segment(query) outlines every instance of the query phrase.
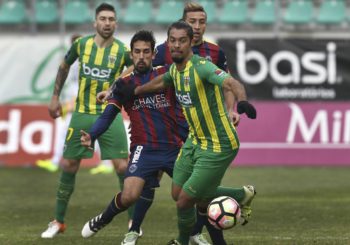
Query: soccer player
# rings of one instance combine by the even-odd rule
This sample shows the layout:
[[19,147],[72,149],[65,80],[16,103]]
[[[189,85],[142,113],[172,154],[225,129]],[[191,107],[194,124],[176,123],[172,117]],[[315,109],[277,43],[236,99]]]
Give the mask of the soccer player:
[[[120,92],[126,99],[170,87],[174,87],[177,98],[181,105],[190,129],[189,137],[181,150],[174,167],[172,193],[177,207],[179,236],[177,240],[173,240],[168,244],[175,244],[188,245],[196,218],[194,205],[204,214],[210,200],[228,191],[219,185],[225,172],[237,154],[239,147],[239,141],[234,127],[226,111],[224,104],[224,98],[221,87],[226,91],[231,91],[238,100],[237,109],[239,114],[245,113],[249,118],[256,119],[256,110],[247,100],[244,88],[238,81],[209,61],[197,55],[193,55],[191,44],[193,37],[193,31],[190,25],[183,21],[179,21],[172,24],[168,30],[168,43],[173,63],[168,72],[155,78],[150,82],[141,86],[126,86]],[[254,186],[246,186],[240,190],[232,189],[233,196],[241,205],[243,219],[247,220],[251,212],[250,206],[255,194]]]
[[[75,60],[79,59],[80,68],[79,81],[79,89],[75,107],[66,137],[63,156],[65,160],[59,182],[56,198],[56,203],[55,218],[41,235],[42,238],[53,238],[58,234],[64,232],[65,228],[64,219],[70,198],[74,190],[76,175],[80,165],[81,159],[92,157],[93,153],[81,145],[80,140],[80,130],[88,130],[104,109],[105,105],[96,104],[96,94],[101,91],[107,89],[120,74],[125,66],[129,66],[131,62],[129,56],[129,52],[124,43],[113,37],[114,32],[116,28],[116,14],[114,6],[104,3],[96,7],[94,28],[97,30],[95,34],[77,39],[71,47],[58,69],[53,93],[49,107],[49,113],[52,118],[56,118],[62,116],[62,109],[59,98],[70,68]],[[108,131],[99,138],[102,159],[111,159],[116,170],[122,188],[124,173],[127,166],[128,150],[125,130],[121,116],[118,116],[114,121]]]
[[[193,53],[205,58],[213,63],[221,69],[228,72],[226,57],[223,50],[216,44],[204,40],[204,34],[206,29],[207,19],[207,15],[204,9],[200,4],[188,2],[183,11],[182,19],[192,27],[193,31],[192,49]],[[171,65],[173,62],[167,41],[164,42],[156,47],[157,52],[152,64],[155,66]],[[200,214],[197,209],[197,222],[192,234],[191,239],[192,244],[203,245],[210,244],[202,234],[202,229],[205,223],[207,223],[207,217]],[[237,125],[239,121],[239,115],[234,112],[234,95],[229,91],[225,91],[225,105],[230,119],[232,118],[234,124]],[[148,210],[150,206],[140,209],[137,202],[133,218],[134,223],[134,227],[137,231],[141,225],[144,214],[139,212],[142,210]],[[223,239],[222,232],[213,228],[212,226],[208,224],[207,228],[214,244],[220,244]],[[178,123],[184,127],[188,127],[187,123],[184,117],[179,117]],[[151,205],[151,203],[146,203],[143,205]]]
[[[187,3],[183,11],[182,20],[188,23],[192,27],[194,35],[192,42],[192,49],[193,53],[205,58],[213,63],[221,69],[225,71],[227,70],[227,64],[225,55],[223,50],[219,46],[204,39],[207,21],[207,15],[203,7],[199,3]],[[157,53],[155,58],[153,62],[154,66],[169,64],[173,63],[170,52],[169,47],[166,40],[165,42],[157,46]]]
[[[83,131],[81,139],[82,144],[87,147],[91,147],[93,143],[112,123],[116,115],[120,114],[120,110],[124,107],[130,118],[131,126],[131,151],[129,163],[124,182],[124,189],[115,196],[104,212],[87,222],[83,228],[82,232],[82,236],[86,238],[92,236],[107,224],[116,216],[138,200],[152,201],[154,194],[154,188],[159,186],[158,173],[161,170],[165,172],[172,177],[174,163],[183,142],[182,138],[186,138],[188,131],[182,132],[177,123],[177,113],[176,100],[174,90],[170,88],[134,98],[126,103],[126,98],[119,94],[118,91],[128,85],[139,85],[146,84],[153,78],[166,72],[166,68],[162,67],[152,68],[152,61],[154,55],[155,41],[152,32],[142,30],[136,33],[132,38],[130,46],[131,48],[131,55],[134,66],[134,72],[118,80],[115,84],[112,95],[106,108],[103,113],[90,130],[89,134]],[[125,238],[122,243],[126,245],[136,244],[139,232],[134,230],[126,234]]]
[[[68,128],[69,123],[74,106],[74,103],[78,89],[78,80],[79,64],[77,60],[71,67],[68,77],[68,87],[64,91],[64,96],[62,108],[62,115],[61,120],[55,122],[58,124],[56,125],[57,133],[57,138],[54,149],[54,153],[51,159],[38,159],[35,164],[40,168],[44,169],[50,172],[56,172],[59,168],[60,161],[62,156],[65,139],[65,134]],[[71,35],[71,46],[75,40],[82,36],[78,34]]]

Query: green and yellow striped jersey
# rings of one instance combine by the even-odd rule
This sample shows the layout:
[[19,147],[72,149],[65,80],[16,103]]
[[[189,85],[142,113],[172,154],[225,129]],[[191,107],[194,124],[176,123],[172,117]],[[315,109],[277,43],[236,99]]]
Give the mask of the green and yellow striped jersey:
[[76,101],[75,111],[77,112],[91,114],[101,114],[106,105],[101,105],[96,103],[96,94],[104,90],[107,90],[117,77],[121,74],[125,66],[128,66],[132,64],[129,55],[129,49],[119,39],[114,39],[113,44],[106,48],[99,48],[94,41],[95,34],[80,38],[75,41],[68,52],[65,58],[65,62],[71,66],[78,57],[79,61],[79,89]]
[[220,152],[224,149],[236,149],[240,145],[235,133],[235,129],[228,116],[224,103],[224,98],[221,87],[223,82],[229,75],[207,60],[197,55],[193,55],[187,63],[185,68],[182,72],[177,70],[175,64],[172,64],[168,72],[164,75],[163,79],[166,84],[172,84],[175,88],[176,95],[178,100],[182,106],[184,114],[189,125],[190,131],[190,136],[193,140],[193,144],[200,144],[202,149],[210,149],[216,152]]

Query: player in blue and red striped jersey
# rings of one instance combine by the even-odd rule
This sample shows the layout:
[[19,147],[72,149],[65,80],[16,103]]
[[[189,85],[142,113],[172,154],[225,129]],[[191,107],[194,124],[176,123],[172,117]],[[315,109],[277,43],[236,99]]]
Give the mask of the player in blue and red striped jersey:
[[[128,167],[125,176],[123,191],[117,194],[103,213],[86,223],[82,231],[82,236],[87,238],[93,235],[112,220],[114,216],[124,211],[138,200],[146,200],[152,202],[154,195],[154,188],[159,186],[158,172],[163,171],[172,177],[174,163],[184,139],[186,139],[188,132],[186,128],[183,132],[178,126],[176,117],[177,113],[175,105],[177,104],[175,91],[171,88],[154,93],[150,93],[143,96],[139,96],[129,101],[121,96],[118,91],[123,89],[123,86],[132,85],[143,85],[155,77],[166,72],[168,68],[162,67],[152,68],[152,59],[154,56],[155,41],[152,33],[148,31],[139,31],[133,37],[131,41],[131,55],[134,66],[134,72],[118,80],[114,86],[112,95],[108,100],[108,104],[103,113],[89,131],[89,134],[83,131],[81,139],[83,145],[92,148],[93,142],[106,130],[123,107],[130,117],[131,127],[131,144],[130,149],[131,153]],[[122,244],[135,244],[141,230],[135,230],[132,225],[129,233],[126,234]]]
[[[203,35],[205,30],[205,22],[203,23],[192,24],[193,29],[198,28],[197,37],[197,42],[193,43],[192,49],[193,53],[205,58],[215,64],[221,69],[227,71],[227,64],[226,57],[223,50],[216,44],[203,39]],[[164,42],[156,47],[156,52],[157,50],[156,56],[153,62],[155,66],[167,64],[173,64],[167,41]],[[184,19],[189,23],[190,20],[193,21],[193,19],[188,20]],[[188,12],[191,13],[196,13],[194,12]],[[198,22],[197,18],[196,20]]]
[[[192,26],[194,34],[192,45],[192,49],[193,53],[205,58],[213,63],[221,69],[227,72],[227,64],[226,57],[223,50],[217,45],[204,39],[204,35],[206,28],[206,13],[203,7],[197,3],[187,3],[184,9],[182,19]],[[167,41],[164,42],[156,47],[156,51],[157,51],[155,59],[153,61],[153,66],[159,66],[173,63]]]

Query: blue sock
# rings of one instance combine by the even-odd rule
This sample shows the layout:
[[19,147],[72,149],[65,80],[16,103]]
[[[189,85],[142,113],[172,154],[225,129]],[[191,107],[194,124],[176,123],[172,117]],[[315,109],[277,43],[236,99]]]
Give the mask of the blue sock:
[[222,230],[219,230],[212,226],[209,222],[207,218],[207,212],[206,208],[202,208],[197,206],[197,221],[195,225],[195,227],[192,233],[192,236],[202,232],[203,226],[205,225],[207,229],[213,244],[218,245],[226,245],[226,243],[224,239],[223,232]]
[[227,244],[224,239],[223,232],[222,230],[219,230],[214,227],[208,222],[207,221],[206,227],[207,229],[213,244],[218,245],[227,245]]
[[148,210],[151,206],[152,205],[155,193],[155,191],[156,190],[147,188],[148,189],[143,189],[143,190],[140,197],[136,203],[135,206],[134,212],[132,225],[129,230],[130,231],[135,231],[139,233],[140,231],[140,227]]
[[101,221],[105,224],[106,224],[110,223],[115,216],[120,213],[126,210],[127,208],[128,207],[124,207],[121,202],[121,192],[119,192],[112,200],[106,209],[102,214]]
[[191,236],[193,236],[199,233],[202,233],[203,226],[206,224],[206,220],[207,218],[206,214],[206,210],[201,210],[204,211],[204,214],[201,214],[197,207],[196,211],[196,215],[197,219],[193,230]]

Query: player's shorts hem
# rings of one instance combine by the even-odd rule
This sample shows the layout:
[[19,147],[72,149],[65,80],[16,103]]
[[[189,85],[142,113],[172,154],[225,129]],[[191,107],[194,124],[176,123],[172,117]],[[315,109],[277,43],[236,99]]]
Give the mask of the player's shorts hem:
[[75,160],[90,159],[94,157],[92,156],[75,156],[63,155],[63,157],[62,155],[63,159],[68,160]]
[[128,153],[119,153],[121,154],[116,154],[112,156],[104,156],[102,157],[101,155],[101,160],[105,160],[120,159],[128,159],[129,155]]

